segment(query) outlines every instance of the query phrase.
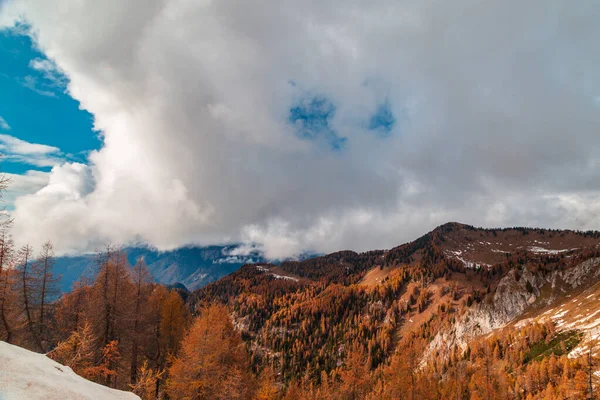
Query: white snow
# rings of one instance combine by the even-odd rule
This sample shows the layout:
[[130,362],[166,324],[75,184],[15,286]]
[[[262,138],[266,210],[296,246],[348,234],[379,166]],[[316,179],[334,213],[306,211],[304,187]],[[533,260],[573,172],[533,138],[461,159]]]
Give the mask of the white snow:
[[557,250],[547,249],[542,247],[536,246],[529,246],[528,250],[535,253],[548,254],[558,254],[575,250],[577,250],[577,248],[569,249],[563,249]]
[[568,312],[567,310],[563,310],[561,309],[555,314],[551,317],[552,319],[555,323],[557,327],[563,327],[564,324],[565,326],[565,320],[564,322],[563,318]]
[[468,268],[472,269],[482,267],[491,267],[491,265],[490,264],[474,262],[463,259],[465,258],[459,257],[457,255],[456,259],[462,262],[465,267]]
[[296,282],[300,281],[296,278],[291,277],[287,276],[284,276],[272,273],[271,275],[277,279],[291,280]]
[[280,279],[289,280],[297,282],[300,280],[298,279],[293,277],[280,275],[273,273],[271,273],[269,269],[263,266],[256,266],[257,270],[261,271],[262,272],[268,273],[276,279]]
[[555,318],[560,318],[567,314],[569,312],[566,310],[561,309],[552,317]]
[[[460,256],[463,254],[463,250],[446,250],[446,254],[451,254],[451,257],[463,263],[463,265],[467,268],[472,268],[470,269],[481,267],[491,267],[491,265],[486,263],[474,262],[467,260]],[[466,246],[470,246],[472,245],[468,245]]]
[[71,369],[56,362],[42,354],[35,353],[13,345],[0,341],[0,399],[5,400],[88,400],[139,400],[138,396],[128,392],[112,389],[89,381],[75,374]]
[[[571,351],[568,355],[569,358],[576,358],[581,356],[588,352],[589,350],[590,343],[596,342],[600,339],[600,335],[597,325],[589,326],[586,334],[583,339],[576,348]],[[597,351],[593,352],[597,354]]]

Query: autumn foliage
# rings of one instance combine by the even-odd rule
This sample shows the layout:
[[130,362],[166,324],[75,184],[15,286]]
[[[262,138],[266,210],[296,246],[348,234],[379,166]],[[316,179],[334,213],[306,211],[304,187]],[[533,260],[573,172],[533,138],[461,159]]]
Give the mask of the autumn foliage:
[[[569,357],[568,352],[582,342],[582,333],[576,330],[560,330],[551,322],[533,323],[496,330],[492,334],[436,352],[430,345],[437,333],[450,327],[472,307],[491,302],[500,278],[509,275],[519,278],[524,272],[542,274],[564,269],[599,254],[594,246],[566,256],[554,254],[534,255],[521,251],[501,256],[503,261],[485,268],[468,268],[444,251],[445,233],[457,228],[450,224],[405,245],[386,251],[359,253],[345,251],[304,261],[288,261],[277,266],[247,265],[232,274],[191,294],[154,283],[142,258],[131,266],[124,252],[112,246],[98,252],[93,276],[75,283],[70,293],[58,294],[52,245],[49,241],[38,253],[27,245],[17,249],[10,236],[10,223],[0,225],[0,339],[44,353],[88,379],[115,388],[132,391],[143,399],[290,400],[354,400],[439,399],[473,400],[598,399],[596,344],[591,340],[587,351]],[[529,229],[510,229],[510,235],[529,236]],[[365,279],[371,271],[383,271],[376,282]],[[596,233],[570,233],[589,240],[598,238]],[[493,237],[503,233],[495,230],[478,232]],[[540,235],[563,235],[562,231],[541,231]],[[274,267],[282,275],[265,272]],[[466,226],[470,236],[479,233]]]
[[203,399],[244,399],[249,398],[251,380],[248,374],[248,365],[247,356],[239,333],[235,330],[226,307],[219,305],[208,305],[199,310],[198,315],[184,339],[179,353],[169,370],[169,377],[167,381],[167,391],[172,398],[195,400]]

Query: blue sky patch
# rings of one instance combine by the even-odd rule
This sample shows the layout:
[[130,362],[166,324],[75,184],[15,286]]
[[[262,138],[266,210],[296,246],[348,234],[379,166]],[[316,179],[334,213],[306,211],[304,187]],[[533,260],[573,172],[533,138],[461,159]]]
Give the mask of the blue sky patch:
[[324,97],[314,97],[311,99],[305,100],[290,109],[289,122],[295,125],[297,136],[302,139],[316,141],[323,141],[334,151],[341,150],[347,142],[347,138],[339,136],[336,131],[331,128],[330,121],[334,116],[336,111],[336,107],[331,101]]
[[[0,116],[4,123],[0,125],[0,133],[6,139],[10,140],[10,136],[27,143],[44,145],[60,151],[47,151],[59,161],[63,160],[85,162],[89,151],[100,148],[101,140],[93,128],[93,118],[91,114],[81,109],[78,102],[65,93],[67,78],[57,70],[55,65],[38,50],[28,35],[21,34],[27,27],[20,26],[16,29],[0,29]],[[4,157],[0,167],[3,172],[20,174],[32,169],[41,170],[49,170],[50,166],[35,160],[17,155],[13,157]],[[0,152],[6,154],[7,148],[31,149],[21,143],[11,141],[12,146],[2,148]]]
[[371,117],[368,126],[369,130],[376,132],[379,136],[384,137],[388,137],[393,129],[396,123],[396,119],[392,113],[389,101],[387,101],[384,103],[379,105],[375,113]]

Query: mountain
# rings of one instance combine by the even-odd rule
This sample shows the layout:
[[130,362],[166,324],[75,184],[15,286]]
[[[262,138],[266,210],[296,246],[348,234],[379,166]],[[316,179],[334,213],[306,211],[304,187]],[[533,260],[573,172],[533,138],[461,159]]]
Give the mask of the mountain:
[[[190,301],[197,304],[215,301],[229,305],[235,324],[246,341],[256,369],[267,360],[281,366],[282,380],[291,381],[307,378],[318,380],[320,371],[335,373],[343,366],[351,343],[365,349],[370,370],[384,368],[400,356],[399,349],[419,349],[423,365],[434,363],[438,374],[455,363],[459,354],[466,354],[492,336],[500,343],[528,336],[520,332],[541,325],[547,342],[523,338],[522,360],[516,364],[525,371],[534,357],[569,355],[574,358],[583,353],[599,336],[600,288],[600,232],[586,232],[524,228],[484,229],[457,223],[448,223],[409,243],[387,250],[378,250],[361,253],[343,251],[302,261],[288,261],[277,265],[262,263],[248,264],[231,274],[192,293]],[[507,368],[507,360],[496,368]]]
[[[130,389],[129,382],[136,382],[135,391],[144,398],[156,398],[156,392],[170,397],[296,399],[386,399],[594,399],[600,388],[600,233],[526,228],[485,229],[449,222],[406,244],[389,249],[358,253],[346,250],[309,259],[276,263],[250,262],[211,283],[190,292],[180,283],[143,283],[124,270],[121,263],[105,263],[102,275],[75,288],[46,311],[44,322],[24,310],[18,300],[25,295],[6,284],[0,329],[5,340],[41,351],[52,348],[52,356],[88,378],[118,389]],[[162,253],[143,248],[126,249],[131,262],[143,256],[157,279],[193,282],[223,273],[223,265],[241,261],[239,248],[233,247],[188,248]],[[76,268],[90,269],[92,257],[71,259]],[[11,270],[5,270],[5,280],[17,278]]]
[[38,400],[94,400],[98,399],[113,400],[131,400],[140,398],[132,393],[109,388],[87,380],[77,375],[69,368],[54,361],[42,354],[35,353],[17,346],[0,341],[0,364],[2,368],[0,375],[0,400],[19,400],[23,399]]
[[[264,261],[261,253],[254,251],[247,254],[240,254],[240,247],[235,245],[227,246],[186,247],[170,251],[161,252],[148,247],[128,247],[123,249],[127,255],[130,264],[134,265],[140,257],[144,259],[155,281],[164,284],[182,284],[190,290],[195,290],[236,270],[244,264]],[[56,257],[54,272],[62,276],[61,283],[62,292],[70,291],[73,283],[82,276],[93,276],[96,269],[96,255],[91,255]]]

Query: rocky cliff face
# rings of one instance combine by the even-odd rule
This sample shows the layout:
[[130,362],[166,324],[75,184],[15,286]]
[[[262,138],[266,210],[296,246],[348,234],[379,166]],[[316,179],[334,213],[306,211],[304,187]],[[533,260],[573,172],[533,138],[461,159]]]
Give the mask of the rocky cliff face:
[[[520,319],[528,309],[535,307],[541,310],[545,307],[558,303],[575,290],[588,286],[596,282],[600,274],[600,258],[593,258],[565,271],[554,271],[545,277],[540,273],[534,274],[525,268],[519,275],[519,271],[512,270],[500,280],[493,295],[489,296],[482,302],[468,309],[449,329],[439,332],[430,344],[426,355],[438,354],[444,356],[444,350],[456,346],[465,349],[469,341],[476,337],[488,334]],[[544,291],[544,296],[540,295]]]

